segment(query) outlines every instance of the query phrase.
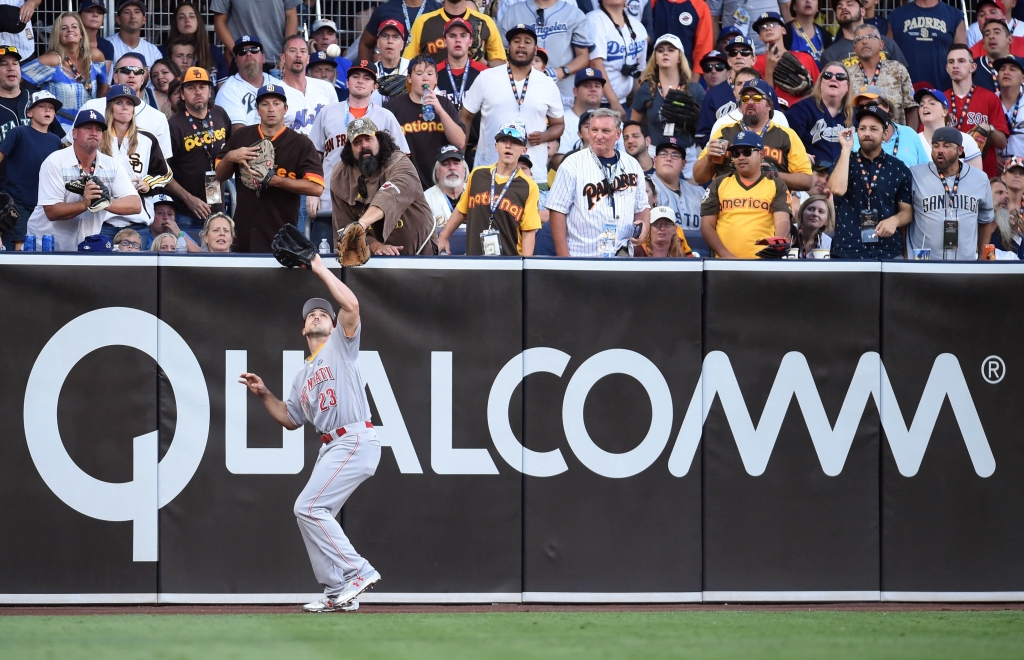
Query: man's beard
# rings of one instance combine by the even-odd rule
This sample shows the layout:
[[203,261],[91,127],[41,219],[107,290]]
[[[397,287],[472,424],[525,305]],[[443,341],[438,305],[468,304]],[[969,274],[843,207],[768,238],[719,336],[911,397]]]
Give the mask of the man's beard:
[[758,117],[755,111],[750,113],[743,113],[743,121],[747,126],[752,125],[758,122]]
[[520,60],[516,58],[516,56],[510,53],[509,55],[510,63],[515,66],[519,67],[523,67],[528,65],[532,65],[535,54],[528,55],[524,59]]
[[370,150],[363,150],[360,154],[358,161],[358,166],[360,171],[364,177],[371,177],[379,171],[381,163],[378,155],[374,155]]
[[306,338],[326,338],[330,336],[331,330],[322,324],[321,326],[317,327],[315,326],[306,331]]
[[463,178],[461,174],[451,173],[442,178],[442,186],[452,189],[455,189],[459,187],[463,184]]
[[258,63],[256,62],[246,62],[242,67],[242,72],[244,76],[249,78],[254,77],[258,74],[262,72]]

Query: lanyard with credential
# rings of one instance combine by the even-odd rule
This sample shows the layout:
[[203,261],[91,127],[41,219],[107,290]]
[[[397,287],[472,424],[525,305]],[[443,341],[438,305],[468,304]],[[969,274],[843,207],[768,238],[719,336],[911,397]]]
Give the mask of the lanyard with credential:
[[946,209],[951,208],[957,195],[959,184],[965,165],[961,164],[960,169],[956,176],[953,185],[952,192],[946,182],[946,177],[939,176],[941,184],[942,183],[946,196]]
[[414,18],[410,22],[410,18],[406,3],[403,0],[401,3],[406,30],[406,35],[405,42],[408,46],[412,36],[412,25],[420,16],[424,10],[426,4],[425,0],[421,4]]
[[870,178],[864,166],[864,160],[858,152],[858,164],[860,169],[861,177],[867,192],[869,210],[871,207],[871,200],[873,191],[877,183],[878,176],[882,166],[881,159],[884,158],[884,154],[879,154],[878,163],[872,162],[872,166],[873,172]]
[[[507,64],[507,70],[510,83],[514,97],[518,104],[519,115],[521,116],[521,107],[525,99],[527,92],[530,77],[529,73],[523,82],[523,87],[521,95],[518,93],[510,64]],[[468,70],[468,61],[467,63],[467,72]]]
[[952,93],[951,104],[950,125],[962,130],[961,124],[966,121],[968,108],[975,90],[975,86],[973,84],[963,103],[962,110],[962,115],[958,112],[956,103],[957,95]]
[[491,172],[490,191],[490,206],[489,229],[493,229],[494,216],[511,185],[514,179],[520,171],[518,165],[505,183],[499,196],[495,199],[496,175],[497,165],[495,165]]
[[[461,79],[461,85],[457,86],[450,66],[444,66],[447,72],[453,89],[453,93],[455,100],[455,104],[461,107],[462,103],[462,99],[466,89],[466,85],[470,68],[470,60],[467,59]],[[516,94],[514,82],[513,81],[513,93]],[[525,85],[524,87],[524,99],[525,97]]]
[[622,162],[619,158],[615,165],[605,165],[591,148],[589,150],[599,169],[605,173],[606,180],[605,182],[608,192],[608,197],[612,212],[617,222],[619,217],[617,215],[614,195],[615,191],[615,175],[622,166]]
[[[212,146],[215,140],[215,125],[213,121],[212,113],[208,111],[207,117],[200,120],[202,127],[203,133],[201,133],[194,117],[186,110],[185,115],[208,156],[211,170],[214,166],[215,162],[215,158],[212,150]],[[203,138],[208,135],[209,137],[209,143]]]

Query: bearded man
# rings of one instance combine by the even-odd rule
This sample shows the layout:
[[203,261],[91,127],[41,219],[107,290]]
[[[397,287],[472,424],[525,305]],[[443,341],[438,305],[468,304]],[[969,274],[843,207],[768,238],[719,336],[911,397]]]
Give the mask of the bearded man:
[[435,224],[415,167],[386,131],[380,131],[371,119],[363,117],[349,123],[340,163],[334,169],[330,182],[333,226],[336,235],[352,222],[359,222],[367,231],[367,244],[373,255],[436,255]]

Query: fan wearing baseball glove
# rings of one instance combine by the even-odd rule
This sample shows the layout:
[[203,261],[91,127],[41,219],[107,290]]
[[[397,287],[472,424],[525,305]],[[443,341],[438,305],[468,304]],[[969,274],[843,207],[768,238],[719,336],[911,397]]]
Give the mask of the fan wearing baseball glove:
[[236,252],[270,252],[275,236],[282,227],[297,224],[303,196],[320,197],[324,187],[322,160],[309,139],[284,125],[284,118],[287,112],[287,98],[281,85],[270,84],[259,88],[256,97],[257,112],[260,118],[260,124],[234,129],[221,152],[216,167],[217,180],[225,181],[235,175],[237,182],[237,203],[234,218],[236,225]]
[[789,52],[783,42],[787,32],[782,15],[777,12],[764,12],[756,19],[752,26],[766,46],[765,54],[758,56],[754,66],[775,89],[780,99],[790,106],[809,94],[819,73],[818,67],[813,57],[806,52]]
[[399,73],[395,73],[383,77],[378,80],[378,92],[384,97],[395,97],[408,93],[407,76]]
[[14,200],[9,194],[0,192],[0,237],[15,228],[21,215],[17,209]]
[[696,132],[696,128],[702,106],[691,93],[685,89],[674,88],[669,90],[665,96],[660,111],[660,117],[665,124],[674,124],[674,135],[686,135],[693,136]]

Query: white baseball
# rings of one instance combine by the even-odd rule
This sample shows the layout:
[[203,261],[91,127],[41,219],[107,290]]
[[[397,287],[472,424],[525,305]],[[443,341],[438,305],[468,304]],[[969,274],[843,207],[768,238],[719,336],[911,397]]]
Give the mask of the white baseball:
[[334,58],[338,57],[341,53],[340,45],[335,44],[329,44],[326,49],[326,53],[329,57]]

